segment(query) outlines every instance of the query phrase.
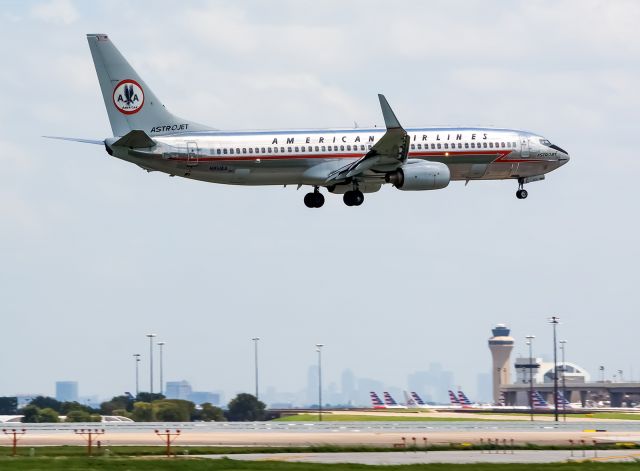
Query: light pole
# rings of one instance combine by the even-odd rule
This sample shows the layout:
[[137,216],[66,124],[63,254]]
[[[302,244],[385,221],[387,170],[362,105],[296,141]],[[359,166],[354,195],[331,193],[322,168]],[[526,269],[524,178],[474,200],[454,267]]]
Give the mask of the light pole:
[[318,406],[318,413],[319,421],[322,421],[322,348],[325,344],[316,344],[317,349],[316,350],[318,354],[318,399],[319,397]]
[[258,357],[258,343],[260,339],[259,337],[255,337],[251,339],[254,343],[254,362],[255,384],[255,396],[258,401],[259,398],[259,390]]
[[139,392],[139,366],[140,358],[141,354],[137,353],[136,354],[132,354],[135,360],[135,385],[136,397],[138,396]]
[[162,341],[157,343],[159,347],[159,353],[160,375],[160,393],[162,396],[163,392],[163,347],[166,343]]
[[153,338],[156,337],[156,334],[150,333],[145,336],[149,338],[150,366],[150,393],[153,394]]
[[553,328],[553,340],[554,362],[554,413],[555,421],[558,422],[559,421],[558,402],[558,385],[557,362],[557,342],[556,329],[559,322],[559,318],[555,316],[552,316],[549,321]]
[[530,416],[530,420],[533,421],[533,360],[533,347],[532,347],[535,336],[529,335],[525,337],[527,340],[526,344],[528,345],[529,349],[529,400]]
[[619,376],[619,380],[620,382],[624,382],[623,375],[623,370],[619,369],[618,372]]
[[567,402],[566,395],[566,368],[565,353],[567,340],[561,340],[559,341],[562,354],[562,389],[563,401],[562,405],[563,409],[563,421],[567,422],[566,421],[566,400]]
[[604,383],[605,381],[605,366],[603,365],[602,364],[599,368],[599,369],[601,373],[601,382]]

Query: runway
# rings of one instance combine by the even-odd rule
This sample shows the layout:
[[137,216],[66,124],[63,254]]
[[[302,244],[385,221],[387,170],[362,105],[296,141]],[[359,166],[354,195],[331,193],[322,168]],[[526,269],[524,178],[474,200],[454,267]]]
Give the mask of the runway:
[[398,465],[442,463],[540,463],[594,461],[607,462],[631,462],[640,459],[640,453],[627,450],[614,450],[595,452],[591,451],[570,453],[566,450],[525,450],[512,453],[482,453],[478,451],[445,451],[423,452],[392,452],[328,453],[305,453],[214,455],[205,455],[200,457],[215,459],[226,458],[243,461],[266,461],[320,463],[326,464],[347,463],[373,465]]
[[337,422],[305,423],[266,422],[232,423],[228,422],[206,423],[177,423],[59,424],[17,424],[20,429],[24,428],[27,432],[20,441],[21,446],[60,445],[80,445],[84,443],[84,437],[74,434],[74,429],[104,429],[105,434],[98,437],[103,445],[161,445],[160,439],[155,435],[155,430],[181,430],[181,434],[174,444],[186,446],[298,446],[323,445],[353,446],[357,445],[399,447],[404,445],[429,446],[446,446],[464,443],[479,444],[489,439],[516,445],[534,444],[568,446],[571,440],[591,445],[595,441],[640,441],[640,423],[635,421],[619,422],[571,422],[555,424],[546,422],[453,422]]

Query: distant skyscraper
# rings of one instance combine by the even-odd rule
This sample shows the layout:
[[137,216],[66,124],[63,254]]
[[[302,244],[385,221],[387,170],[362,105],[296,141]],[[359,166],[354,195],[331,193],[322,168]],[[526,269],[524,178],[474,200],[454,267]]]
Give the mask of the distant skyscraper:
[[78,402],[78,382],[74,381],[59,381],[55,383],[56,392],[55,396],[57,401],[66,402]]
[[492,331],[493,335],[488,341],[490,351],[491,351],[493,363],[492,371],[493,379],[493,400],[496,405],[500,400],[500,386],[504,384],[510,384],[510,374],[511,370],[510,361],[510,355],[514,345],[514,340],[510,335],[510,330],[503,324],[498,324]]
[[476,377],[476,395],[475,400],[478,402],[485,403],[491,401],[492,393],[491,375],[488,373],[478,373]]
[[449,403],[448,390],[454,386],[454,377],[452,372],[444,369],[440,363],[430,363],[427,371],[416,371],[408,376],[407,381],[410,391],[415,391],[426,401],[433,401],[439,403]]
[[179,399],[188,400],[189,396],[192,392],[192,388],[189,382],[185,380],[180,381],[166,381],[165,396],[169,399]]
[[345,403],[351,403],[355,400],[356,386],[356,379],[354,374],[351,369],[346,369],[342,372],[341,379],[341,390],[343,398],[342,401]]

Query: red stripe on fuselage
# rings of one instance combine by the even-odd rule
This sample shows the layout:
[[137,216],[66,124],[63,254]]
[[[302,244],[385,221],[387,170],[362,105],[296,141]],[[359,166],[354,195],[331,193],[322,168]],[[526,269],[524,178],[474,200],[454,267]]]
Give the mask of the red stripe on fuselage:
[[[358,159],[362,157],[362,153],[348,154],[344,153],[332,154],[321,154],[311,153],[309,154],[280,154],[258,155],[233,157],[229,156],[197,157],[192,158],[182,157],[169,158],[169,160],[176,161],[220,162],[256,161],[259,160],[298,160],[321,159]],[[447,157],[490,155],[496,155],[496,159],[493,163],[539,162],[542,160],[530,159],[506,159],[506,157],[514,151],[498,149],[494,151],[487,149],[490,151],[463,151],[435,152],[409,152],[408,157],[422,157],[427,158],[432,157],[449,158]]]

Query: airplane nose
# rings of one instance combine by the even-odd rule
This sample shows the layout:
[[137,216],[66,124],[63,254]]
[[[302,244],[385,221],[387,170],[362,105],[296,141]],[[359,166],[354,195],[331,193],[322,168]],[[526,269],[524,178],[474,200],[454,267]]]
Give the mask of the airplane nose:
[[558,160],[563,164],[567,163],[570,159],[570,157],[567,151],[560,147],[555,145],[551,145],[550,147],[556,150],[560,153]]

